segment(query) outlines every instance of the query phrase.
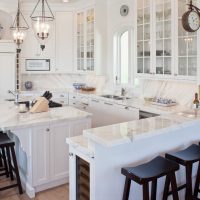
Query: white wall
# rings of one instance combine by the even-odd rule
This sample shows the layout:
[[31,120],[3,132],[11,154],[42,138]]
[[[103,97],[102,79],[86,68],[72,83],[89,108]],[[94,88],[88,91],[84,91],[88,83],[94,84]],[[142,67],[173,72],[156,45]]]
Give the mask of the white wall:
[[[107,15],[108,19],[107,20],[107,38],[108,36],[107,43],[107,53],[108,51],[107,60],[107,73],[111,82],[113,81],[113,65],[114,67],[113,60],[113,38],[116,32],[120,31],[124,27],[133,27],[133,31],[135,26],[134,23],[135,16],[134,13],[135,13],[134,10],[135,0],[108,0],[108,4]],[[120,7],[123,5],[128,5],[129,7],[129,12],[128,16],[122,17],[120,14]],[[137,46],[135,45],[134,45],[135,47]]]

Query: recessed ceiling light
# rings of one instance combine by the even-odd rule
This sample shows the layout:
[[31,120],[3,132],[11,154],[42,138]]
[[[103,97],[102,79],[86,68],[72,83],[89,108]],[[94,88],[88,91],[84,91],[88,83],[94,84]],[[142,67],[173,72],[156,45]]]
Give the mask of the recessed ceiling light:
[[64,4],[65,3],[69,2],[69,0],[63,0]]

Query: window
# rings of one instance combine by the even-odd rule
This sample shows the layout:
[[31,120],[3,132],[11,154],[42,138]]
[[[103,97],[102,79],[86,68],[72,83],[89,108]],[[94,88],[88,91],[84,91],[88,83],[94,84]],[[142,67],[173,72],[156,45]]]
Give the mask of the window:
[[130,28],[125,30],[115,35],[114,40],[114,61],[115,71],[114,69],[116,83],[119,84],[123,85],[127,85],[131,83],[131,78],[132,78],[131,74],[132,56],[131,58],[132,52],[132,42],[131,44],[132,36],[132,29]]

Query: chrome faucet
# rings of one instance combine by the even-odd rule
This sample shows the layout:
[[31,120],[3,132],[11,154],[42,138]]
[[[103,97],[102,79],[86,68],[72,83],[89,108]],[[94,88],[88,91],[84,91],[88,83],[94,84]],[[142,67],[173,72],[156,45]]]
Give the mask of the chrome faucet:
[[19,92],[17,91],[13,92],[10,90],[8,90],[8,93],[13,95],[15,98],[15,102],[14,102],[17,106],[19,103]]

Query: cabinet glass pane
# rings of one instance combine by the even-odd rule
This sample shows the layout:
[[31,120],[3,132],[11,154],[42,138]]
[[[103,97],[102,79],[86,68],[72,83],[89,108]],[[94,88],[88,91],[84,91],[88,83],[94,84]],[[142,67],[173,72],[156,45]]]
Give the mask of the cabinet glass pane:
[[163,74],[163,57],[159,57],[159,59],[157,56],[156,63],[156,74]]
[[156,56],[163,56],[164,52],[163,54],[163,41],[161,40],[157,40],[156,43]]
[[163,33],[164,27],[164,26],[163,22],[157,22],[156,25],[156,33],[157,39],[162,39],[164,36],[164,31]]
[[145,8],[144,11],[144,22],[145,24],[150,23],[150,12],[149,8]]
[[137,73],[143,73],[143,58],[138,58],[138,68]]
[[143,9],[139,9],[138,12],[137,21],[138,25],[144,24],[143,23]]
[[144,28],[144,40],[149,40],[150,38],[150,25],[145,25]]
[[138,26],[137,30],[138,28],[137,33],[137,37],[139,41],[142,40],[143,40],[143,26],[142,25]]
[[138,57],[142,57],[143,55],[143,42],[138,42],[137,49],[138,54],[137,52],[138,56]]
[[165,57],[164,60],[164,74],[169,75],[171,74],[171,68],[172,70],[171,62],[171,58],[167,57]]
[[146,74],[150,73],[150,58],[144,58],[144,73],[148,73]]
[[179,75],[187,76],[187,58],[181,58],[183,57],[179,58],[179,60],[178,71]]
[[182,56],[187,56],[187,42],[185,38],[179,38],[178,43],[179,41],[179,55]]
[[165,39],[164,42],[164,56],[171,56],[171,40],[169,39]]
[[195,57],[193,58],[189,58],[188,61],[188,75],[191,76],[196,76],[197,72],[197,58]]
[[171,3],[170,2],[166,2],[164,5],[164,20],[171,20]]
[[188,38],[188,56],[192,56],[197,55],[197,44],[196,46],[197,42],[197,38],[195,37],[190,37],[192,38]]
[[150,56],[150,42],[149,41],[145,41],[144,44],[144,54],[145,58],[146,56]]
[[171,21],[165,21],[164,24],[164,38],[171,38]]

